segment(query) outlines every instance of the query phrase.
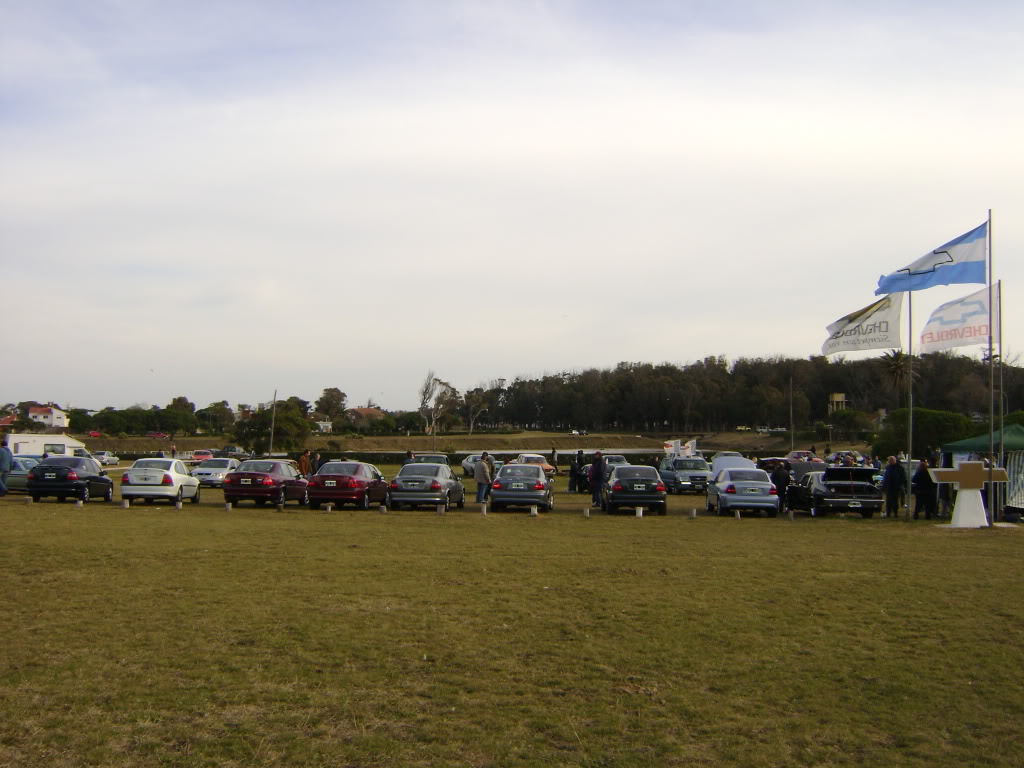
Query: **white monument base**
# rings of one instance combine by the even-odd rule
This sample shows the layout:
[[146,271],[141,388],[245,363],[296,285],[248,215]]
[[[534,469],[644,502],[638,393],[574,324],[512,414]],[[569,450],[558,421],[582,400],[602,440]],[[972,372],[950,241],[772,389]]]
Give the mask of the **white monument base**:
[[949,528],[983,528],[989,525],[986,515],[980,490],[974,489],[960,489],[957,495]]

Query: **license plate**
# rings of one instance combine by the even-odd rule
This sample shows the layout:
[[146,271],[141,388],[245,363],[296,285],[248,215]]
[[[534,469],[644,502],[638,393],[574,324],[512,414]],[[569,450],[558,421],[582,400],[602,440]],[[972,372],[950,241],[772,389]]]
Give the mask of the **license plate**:
[[637,491],[641,491],[646,490],[646,484],[634,484],[633,488]]
[[323,484],[328,487],[335,487],[336,485],[336,481],[332,480],[328,480]]
[[57,474],[53,473],[45,473],[45,476],[44,474],[45,479],[55,479]]
[[525,488],[525,484],[520,482],[514,482],[509,486],[513,489],[523,489]]
[[412,488],[416,488],[420,487],[421,483],[419,482],[407,482],[405,487]]
[[749,494],[757,494],[761,493],[760,489],[754,488],[747,488],[745,492]]
[[240,480],[240,484],[251,485],[251,481],[252,482],[250,478],[243,478]]
[[852,508],[858,508],[862,506],[861,502],[859,501],[850,501],[848,506]]

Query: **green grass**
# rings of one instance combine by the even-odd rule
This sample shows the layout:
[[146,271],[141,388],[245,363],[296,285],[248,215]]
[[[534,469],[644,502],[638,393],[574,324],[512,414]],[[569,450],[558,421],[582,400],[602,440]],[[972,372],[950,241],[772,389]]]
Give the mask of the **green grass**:
[[673,498],[669,517],[581,516],[582,497],[559,496],[557,512],[535,519],[516,513],[479,515],[474,504],[441,518],[427,511],[393,513],[221,510],[218,493],[204,493],[204,504],[174,508],[25,504],[16,496],[0,503],[0,765],[37,766],[1008,766],[1023,764],[1024,604],[1016,587],[1024,530],[945,532],[930,525],[877,520],[686,519],[694,497]]

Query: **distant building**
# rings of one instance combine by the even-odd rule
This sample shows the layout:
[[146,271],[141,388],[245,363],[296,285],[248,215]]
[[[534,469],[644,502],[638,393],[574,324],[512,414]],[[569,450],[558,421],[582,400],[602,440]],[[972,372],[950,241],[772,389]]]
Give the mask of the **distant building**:
[[67,414],[62,410],[51,405],[47,406],[29,406],[29,411],[27,415],[30,420],[44,424],[48,428],[70,428],[70,420]]

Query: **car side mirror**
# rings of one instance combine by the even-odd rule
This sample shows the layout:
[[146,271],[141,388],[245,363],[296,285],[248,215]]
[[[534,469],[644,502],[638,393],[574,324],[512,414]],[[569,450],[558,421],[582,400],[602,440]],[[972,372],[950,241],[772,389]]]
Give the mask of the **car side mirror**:
[[107,476],[107,472],[105,470],[101,470],[99,474],[101,476]]

